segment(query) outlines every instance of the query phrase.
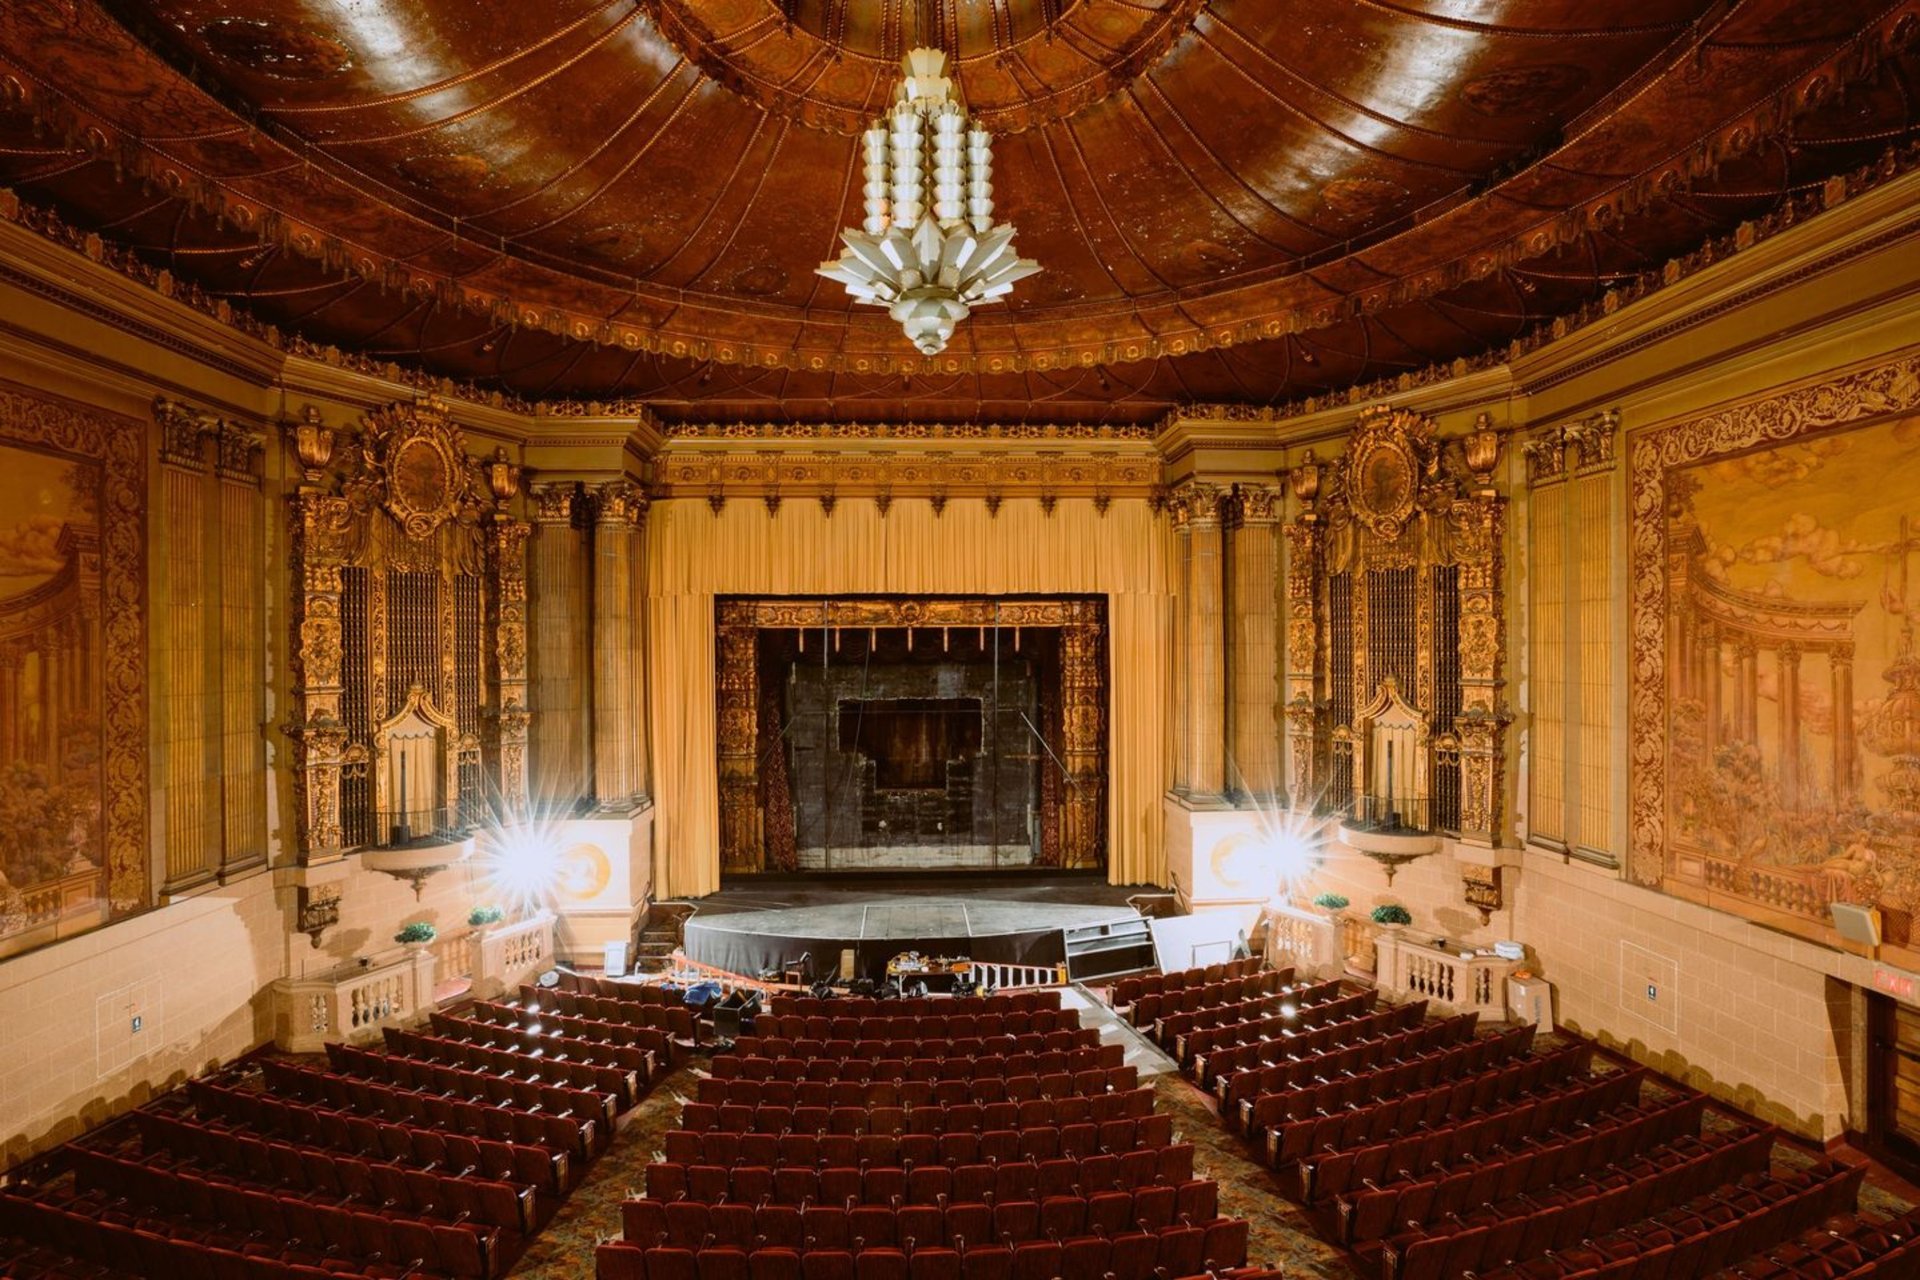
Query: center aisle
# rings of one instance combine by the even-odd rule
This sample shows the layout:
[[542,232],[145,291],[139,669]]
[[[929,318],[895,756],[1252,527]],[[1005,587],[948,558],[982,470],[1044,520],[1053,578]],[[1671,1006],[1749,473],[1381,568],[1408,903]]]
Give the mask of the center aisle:
[[[1129,1028],[1115,1022],[1110,1010],[1070,989],[1063,993],[1062,1008],[1073,1012],[1084,1030],[1073,1033],[1077,1043],[1098,1037],[1102,1069],[1119,1064],[1108,1062],[1118,1046],[1127,1068],[1137,1068],[1139,1085],[1147,1091],[1129,1109],[1139,1111],[1150,1098],[1152,1112],[1167,1119],[1155,1121],[1144,1140],[1165,1144],[1170,1130],[1174,1142],[1193,1145],[1191,1180],[1182,1199],[1183,1207],[1194,1208],[1204,1204],[1206,1217],[1214,1218],[1211,1247],[1231,1251],[1227,1267],[1251,1264],[1282,1267],[1287,1275],[1346,1280],[1357,1275],[1340,1252],[1314,1238],[1301,1212],[1281,1195],[1275,1174],[1249,1160],[1237,1143],[1222,1131],[1206,1096],[1168,1067],[1167,1059]],[[602,1157],[511,1272],[511,1276],[567,1280],[595,1274],[595,1248],[603,1241],[619,1238],[635,1217],[622,1207],[649,1186],[647,1165],[667,1158],[669,1132],[682,1128],[686,1105],[728,1096],[729,1082],[702,1077],[715,1069],[715,1060],[703,1054],[667,1076],[621,1123],[612,1148]],[[891,1033],[902,1029],[897,1011],[908,1006],[895,1002],[885,1005],[845,998],[831,1002],[832,1013],[844,1018],[861,1008],[868,1016],[888,1019]],[[742,1043],[770,1059],[821,1053],[825,1044],[762,1037],[756,1046],[751,1040]],[[1158,1245],[1171,1260],[1200,1248],[1208,1223],[1196,1222],[1189,1233],[1176,1221],[1168,1225],[1175,1234]],[[999,1092],[997,1080],[1006,1070],[993,1059],[1007,1060],[1009,1047],[1003,1036],[997,1053],[975,1059],[974,1075],[990,1098]],[[1021,1054],[1054,1051],[1064,1032],[1054,1031],[1051,1039],[1022,1034],[1011,1045]],[[1007,1009],[1002,997],[988,1001],[938,1002],[928,1008],[960,1013]],[[1048,1111],[1064,1110],[1068,1120],[1089,1109],[1085,1096],[1077,1096],[1062,1108],[1042,1107]],[[1030,1133],[1018,1164],[1044,1157],[1049,1134],[1038,1151],[1031,1144],[1037,1135]],[[1037,1232],[1042,1250],[1021,1262],[1023,1267],[1045,1266],[1047,1232]],[[773,1006],[785,1015],[801,1009],[813,1012],[810,1002],[787,999]],[[1119,1113],[1122,1090],[1114,1089],[1095,1105]],[[1130,1235],[1135,1252],[1148,1243],[1136,1224],[1112,1236]],[[819,1057],[805,1056],[813,1075],[838,1072]],[[1085,1207],[1062,1196],[1049,1212],[1072,1213]],[[697,1123],[718,1122],[718,1107],[709,1110],[696,1105]],[[1239,1224],[1234,1219],[1247,1223],[1245,1257],[1237,1256]],[[763,1017],[761,1026],[803,1031],[799,1022],[777,1023]],[[964,1040],[925,1049],[929,1057],[948,1048],[969,1048]],[[750,1128],[759,1126],[738,1112],[725,1123]],[[756,1189],[747,1198],[772,1203],[795,1196],[764,1196]],[[735,1098],[758,1092],[756,1086],[745,1084],[732,1087]],[[674,1140],[683,1155],[694,1141],[683,1132]],[[1118,1126],[1103,1133],[1118,1154]],[[1091,1227],[1084,1248],[1104,1253],[1105,1244],[1093,1244]],[[802,1070],[792,1061],[776,1070],[785,1075]],[[956,1184],[950,1209],[960,1208],[962,1192]],[[647,1222],[659,1221],[657,1210],[650,1207],[642,1216]],[[824,1246],[817,1244],[801,1251],[801,1262]],[[883,1088],[875,1102],[890,1105],[891,1095]],[[1014,1072],[1023,1070],[1028,1060],[1018,1059],[1009,1064]],[[676,1185],[655,1174],[655,1187]],[[991,1240],[996,1233],[975,1229],[979,1238]],[[943,1102],[957,1096],[951,1086],[943,1091]],[[1035,1106],[1029,1102],[1022,1119],[1032,1119]],[[938,1269],[940,1260],[928,1257],[928,1271]],[[857,1061],[873,1060],[868,1045]],[[1202,1267],[1181,1268],[1184,1274],[1200,1274]],[[845,1052],[842,1045],[827,1051],[836,1058]],[[932,1250],[940,1254],[950,1241],[942,1240]],[[963,1210],[969,1221],[980,1215],[978,1210]],[[949,1168],[970,1156],[950,1157]],[[888,1047],[887,1056],[903,1055],[899,1048]],[[872,1227],[877,1217],[869,1211],[866,1222]],[[977,1239],[969,1244],[968,1253],[981,1246]],[[723,1063],[717,1069],[723,1072],[737,1069]],[[636,1261],[630,1253],[622,1253],[621,1260]],[[1074,1050],[1083,1056],[1092,1051],[1083,1047]],[[844,1086],[838,1097],[844,1102],[848,1096]],[[957,1224],[961,1216],[953,1215],[946,1220]],[[679,1266],[680,1258],[662,1258]],[[1113,1264],[1100,1262],[1102,1273]],[[1115,1076],[1115,1086],[1128,1083]],[[1080,1138],[1068,1137],[1070,1148]],[[703,1143],[700,1158],[708,1160]],[[939,1024],[923,1023],[937,1031]],[[971,1141],[963,1140],[962,1153]]]

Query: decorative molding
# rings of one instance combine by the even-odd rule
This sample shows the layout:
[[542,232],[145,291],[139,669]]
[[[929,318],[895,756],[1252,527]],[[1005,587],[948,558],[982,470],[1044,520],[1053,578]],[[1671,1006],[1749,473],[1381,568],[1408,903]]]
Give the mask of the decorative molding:
[[1760,400],[1734,405],[1635,436],[1630,445],[1629,486],[1631,577],[1629,681],[1629,877],[1636,883],[1657,887],[1667,871],[1668,662],[1667,537],[1668,505],[1676,469],[1766,444],[1910,411],[1920,406],[1920,351],[1824,382],[1794,388]]
[[14,383],[0,383],[0,440],[94,461],[102,467],[102,491],[100,495],[102,821],[110,907],[117,916],[150,906],[149,796],[151,791],[147,726],[146,512],[147,508],[146,433],[145,424],[53,398]]
[[1161,464],[1150,445],[1088,454],[1023,449],[910,452],[857,449],[810,450],[730,449],[722,451],[670,447],[655,460],[653,496],[656,500],[698,497],[719,508],[734,497],[761,501],[772,515],[787,498],[817,497],[827,515],[845,497],[870,497],[883,512],[903,497],[926,498],[939,514],[953,497],[982,497],[993,511],[1006,496],[1034,497],[1046,505],[1063,497],[1081,497],[1109,503],[1116,497],[1148,497],[1159,480]]

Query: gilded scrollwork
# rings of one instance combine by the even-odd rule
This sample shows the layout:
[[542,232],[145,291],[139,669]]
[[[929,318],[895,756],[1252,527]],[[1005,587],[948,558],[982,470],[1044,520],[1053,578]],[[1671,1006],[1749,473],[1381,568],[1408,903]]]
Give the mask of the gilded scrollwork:
[[115,915],[141,910],[151,901],[146,674],[146,510],[147,498],[146,433],[141,424],[21,388],[0,384],[0,439],[93,462],[99,465],[99,562],[101,815],[108,902]]
[[[526,810],[527,666],[526,543],[532,527],[506,510],[520,494],[520,470],[502,453],[476,461],[443,404],[429,400],[374,409],[343,448],[315,446],[319,432],[335,433],[313,415],[286,426],[306,480],[289,497],[294,598],[290,612],[293,712],[286,730],[293,747],[297,846],[309,862],[383,839],[393,804],[382,729],[409,710],[443,729],[447,759],[430,797],[436,825],[453,830],[480,822],[488,775],[506,816]],[[579,496],[574,486],[542,486],[530,496],[537,519],[572,521]]]

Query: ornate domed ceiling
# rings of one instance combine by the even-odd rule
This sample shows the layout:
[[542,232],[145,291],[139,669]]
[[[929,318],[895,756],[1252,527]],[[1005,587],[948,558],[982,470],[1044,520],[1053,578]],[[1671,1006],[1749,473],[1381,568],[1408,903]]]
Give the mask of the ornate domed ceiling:
[[[1913,135],[1917,0],[835,0],[9,0],[0,6],[0,183],[254,314],[311,339],[533,396],[648,397],[668,416],[1139,420],[1185,398],[1270,402],[1485,352]],[[860,218],[855,131],[889,99],[901,49],[924,42],[948,49],[969,108],[996,130],[997,208],[1044,270],[1004,305],[976,312],[940,357],[920,357],[882,311],[857,308],[812,270]]]

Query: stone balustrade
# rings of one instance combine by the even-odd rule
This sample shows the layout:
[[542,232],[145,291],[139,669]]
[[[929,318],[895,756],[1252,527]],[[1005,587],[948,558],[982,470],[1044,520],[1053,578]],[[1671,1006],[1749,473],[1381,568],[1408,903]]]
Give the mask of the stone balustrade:
[[1400,928],[1382,928],[1377,938],[1377,984],[1382,992],[1412,1000],[1423,999],[1459,1012],[1475,1012],[1487,1018],[1505,1018],[1505,980],[1519,962],[1483,954],[1462,955],[1459,947],[1417,940]]
[[310,977],[277,980],[273,985],[276,1046],[290,1053],[319,1052],[327,1042],[372,1043],[380,1040],[382,1027],[408,1025],[432,1009],[437,961],[432,948],[421,946],[366,964],[348,964]]

